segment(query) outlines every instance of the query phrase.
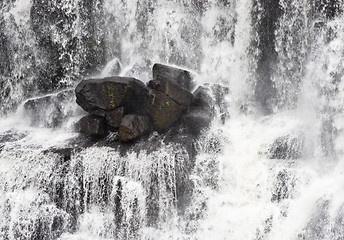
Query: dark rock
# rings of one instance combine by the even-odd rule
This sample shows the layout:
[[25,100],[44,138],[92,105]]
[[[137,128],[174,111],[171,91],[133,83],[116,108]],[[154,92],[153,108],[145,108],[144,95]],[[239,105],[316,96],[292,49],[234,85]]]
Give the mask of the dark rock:
[[229,88],[218,84],[209,85],[211,84],[206,84],[203,86],[199,86],[193,94],[194,96],[191,108],[208,112],[211,116],[215,116],[216,110],[220,115],[223,124],[228,117],[229,117],[228,102],[226,98],[229,93]]
[[178,85],[170,80],[169,80],[165,78],[162,78],[158,81],[154,80],[150,81],[153,82],[147,85],[152,87],[152,88],[164,93],[174,100],[179,104],[183,106],[188,107],[191,105],[193,96],[192,93],[182,88]]
[[118,134],[119,138],[122,142],[126,142],[130,141],[150,132],[152,128],[152,126],[150,122],[150,120],[147,116],[143,116],[132,114],[131,114],[124,116],[124,117],[120,125],[119,132]]
[[82,118],[81,118],[77,124],[78,131],[84,133],[91,135],[98,136],[104,136],[106,133],[106,123],[105,118],[94,115],[88,115]]
[[191,73],[189,71],[182,69],[156,63],[153,67],[153,79],[156,80],[167,79],[173,82],[186,90],[190,91],[194,88],[194,84]]
[[160,84],[161,83],[157,80],[152,80],[148,82],[147,85],[148,87],[155,90],[159,90]]
[[[75,80],[75,76],[85,75],[99,70],[106,63],[105,40],[98,22],[95,20],[102,16],[102,2],[86,1],[81,1],[74,5],[73,10],[66,8],[59,1],[55,2],[37,0],[33,0],[30,11],[30,26],[39,47],[39,51],[34,55],[42,58],[39,64],[35,64],[35,75],[39,79],[43,79],[37,84],[40,91],[46,90],[50,91],[61,85],[62,80],[68,78]],[[74,32],[75,19],[79,19],[82,24],[79,25],[79,33]],[[61,37],[60,41],[56,41],[56,33]]]
[[53,94],[29,100],[24,104],[24,108],[27,113],[31,119],[31,123],[33,126],[52,127],[57,127],[61,125],[66,118],[73,115],[73,107],[71,103],[74,101],[74,97],[73,90],[65,90],[55,94]]
[[128,113],[136,112],[140,112],[143,110],[143,106],[144,100],[148,91],[147,87],[140,81],[136,79],[132,78],[118,77],[108,77],[101,79],[94,79],[84,80],[78,84],[75,90],[77,103],[86,111],[90,113],[96,112],[98,114],[102,111],[106,111],[113,110],[121,106],[125,107]]
[[114,128],[119,128],[123,118],[124,114],[124,109],[125,108],[121,107],[116,109],[115,110],[106,112],[105,115],[106,123],[107,121],[108,125]]
[[298,134],[299,135],[290,135],[277,138],[271,146],[269,147],[268,152],[268,156],[272,159],[298,159],[302,157],[303,150],[304,144],[304,139],[302,135]]
[[199,110],[194,110],[185,114],[182,118],[182,120],[185,125],[191,134],[196,135],[197,135],[202,132],[200,131],[203,129],[209,127],[210,124],[213,118],[210,112]]
[[165,130],[171,126],[174,123],[179,120],[185,110],[186,109],[178,104],[172,99],[166,95],[153,89],[149,93],[145,101],[145,109],[148,114],[153,120],[155,126],[161,130]]
[[193,96],[193,100],[192,105],[197,108],[203,109],[209,111],[213,111],[213,110],[215,103],[211,95],[211,91],[208,87],[202,86],[200,86],[194,91]]

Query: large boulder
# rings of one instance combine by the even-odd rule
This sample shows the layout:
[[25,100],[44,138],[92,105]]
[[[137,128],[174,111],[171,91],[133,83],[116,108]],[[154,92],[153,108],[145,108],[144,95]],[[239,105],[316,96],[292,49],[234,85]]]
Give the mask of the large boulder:
[[84,80],[78,84],[75,90],[77,103],[86,111],[90,113],[94,113],[98,114],[103,111],[108,111],[113,110],[119,107],[125,107],[127,112],[139,112],[143,110],[143,103],[148,91],[147,87],[140,81],[134,78],[119,77],[115,76],[116,77],[109,77],[101,79],[94,79]]
[[153,67],[153,79],[156,80],[160,81],[162,79],[167,79],[173,82],[186,90],[190,91],[194,88],[195,84],[193,80],[192,74],[189,71],[182,69],[174,67],[156,63]]
[[107,131],[107,127],[106,122],[104,118],[96,115],[88,115],[82,118],[81,118],[77,124],[77,129],[79,132],[84,133],[88,135],[99,137],[106,135]]
[[129,114],[125,116],[124,116],[120,125],[118,135],[119,139],[123,142],[128,142],[150,132],[152,128],[152,126],[150,120],[148,116],[137,115],[133,114]]
[[145,109],[147,113],[151,118],[153,120],[154,124],[157,128],[161,130],[165,130],[169,128],[172,124],[179,120],[185,110],[186,109],[177,103],[167,95],[158,91],[151,89],[146,99],[145,104]]
[[179,104],[183,106],[188,107],[191,105],[193,97],[192,93],[187,90],[184,89],[174,82],[166,78],[162,78],[159,80],[153,80],[148,83],[148,86],[153,89],[160,91],[167,95]]

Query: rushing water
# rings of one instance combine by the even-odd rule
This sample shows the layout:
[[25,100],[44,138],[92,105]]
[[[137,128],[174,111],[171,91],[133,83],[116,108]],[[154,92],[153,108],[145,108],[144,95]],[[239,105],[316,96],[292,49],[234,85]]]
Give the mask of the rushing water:
[[[78,239],[248,239],[263,240],[322,239],[335,240],[344,239],[344,5],[343,0],[257,0],[206,0],[202,1],[180,0],[74,0],[2,0],[0,7],[0,239]],[[73,141],[78,135],[72,126],[84,113],[76,105],[73,95],[65,91],[74,87],[83,78],[90,75],[105,76],[116,74],[135,77],[145,82],[151,79],[151,67],[156,62],[180,66],[193,72],[198,85],[205,83],[219,83],[230,88],[230,94],[226,97],[225,107],[229,112],[225,120],[219,115],[194,144],[197,150],[194,164],[184,145],[163,142],[156,132],[148,140],[158,146],[152,150],[130,151],[124,154],[111,147],[97,146],[73,150],[69,160],[51,149],[75,148]],[[39,99],[42,95],[50,98],[33,113],[26,110],[23,105],[27,99]],[[275,154],[271,152],[276,141],[283,146]],[[191,189],[191,195],[182,199],[184,189]]]

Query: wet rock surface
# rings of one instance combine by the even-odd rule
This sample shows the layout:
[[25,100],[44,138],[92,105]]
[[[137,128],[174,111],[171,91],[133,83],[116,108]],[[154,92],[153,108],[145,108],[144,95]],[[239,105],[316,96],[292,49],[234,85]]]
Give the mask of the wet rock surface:
[[167,79],[173,82],[186,90],[191,91],[192,91],[195,85],[192,75],[189,71],[182,69],[174,67],[156,63],[153,67],[153,79],[158,81],[163,79]]
[[[207,84],[198,87],[194,93],[189,92],[194,86],[191,73],[183,69],[160,64],[154,64],[153,69],[153,80],[148,82],[147,86],[142,82],[134,78],[114,76],[101,79],[94,79],[84,80],[79,83],[75,90],[77,104],[90,114],[98,116],[96,123],[94,118],[92,124],[90,118],[85,118],[79,121],[83,127],[78,129],[82,132],[91,135],[104,136],[113,136],[117,133],[117,137],[108,137],[102,142],[111,142],[119,140],[123,142],[129,142],[151,133],[154,129],[161,133],[173,128],[177,129],[181,127],[185,128],[187,133],[191,135],[195,138],[201,133],[203,129],[209,127],[216,114],[220,114],[223,122],[229,117],[228,110],[226,103],[226,98],[229,93],[229,89],[218,84],[211,85]],[[99,134],[100,129],[107,132],[103,134]],[[100,128],[100,123],[105,125]],[[97,130],[92,130],[93,126]]]
[[182,106],[178,104],[172,99],[166,95],[156,90],[152,89],[148,95],[145,104],[145,109],[147,113],[153,121],[155,126],[160,130],[165,130],[172,126],[172,124],[179,120],[185,110]]
[[165,78],[163,78],[158,81],[153,79],[152,83],[149,83],[148,86],[151,86],[156,90],[165,94],[181,105],[187,107],[191,105],[193,96],[192,93],[184,89],[177,84]]
[[114,110],[104,113],[106,121],[110,127],[117,128],[119,128],[123,118],[124,114],[124,109],[125,108],[121,107]]
[[92,136],[98,136],[100,137],[105,135],[106,133],[106,123],[104,118],[94,115],[87,115],[79,120],[77,127],[78,131]]

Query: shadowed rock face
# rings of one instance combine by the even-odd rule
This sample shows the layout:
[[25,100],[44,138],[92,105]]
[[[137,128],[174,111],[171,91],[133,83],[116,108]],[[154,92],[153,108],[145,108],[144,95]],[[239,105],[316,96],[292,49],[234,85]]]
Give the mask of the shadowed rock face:
[[146,116],[141,116],[133,114],[129,114],[129,115],[124,116],[120,125],[118,134],[119,138],[122,142],[127,142],[132,140],[140,136],[150,132],[152,128],[151,126],[150,119]]

